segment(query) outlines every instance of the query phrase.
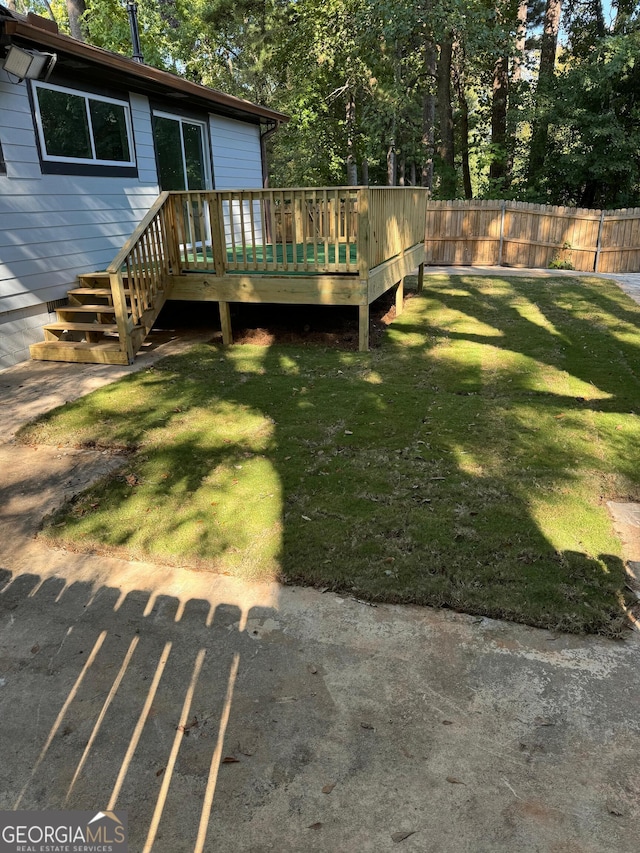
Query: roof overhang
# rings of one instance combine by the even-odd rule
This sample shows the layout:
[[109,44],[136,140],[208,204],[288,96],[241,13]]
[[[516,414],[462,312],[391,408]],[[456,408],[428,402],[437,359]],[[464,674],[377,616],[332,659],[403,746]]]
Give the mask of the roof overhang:
[[22,45],[41,48],[58,54],[58,70],[71,72],[76,75],[83,70],[90,76],[97,75],[100,81],[124,87],[131,91],[149,96],[170,99],[176,106],[195,107],[226,116],[256,123],[264,122],[275,125],[290,120],[287,115],[201,85],[118,54],[87,44],[44,27],[15,19],[0,18],[1,33],[10,41]]

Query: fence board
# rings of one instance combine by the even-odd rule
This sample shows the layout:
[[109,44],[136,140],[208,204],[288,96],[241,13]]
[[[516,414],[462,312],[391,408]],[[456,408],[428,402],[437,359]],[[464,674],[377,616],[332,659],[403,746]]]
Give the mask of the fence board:
[[427,263],[434,265],[497,265],[546,269],[553,260],[568,261],[576,270],[590,272],[596,269],[602,272],[640,272],[640,209],[605,211],[544,205],[524,202],[471,200],[467,201],[429,201],[427,206],[425,250]]

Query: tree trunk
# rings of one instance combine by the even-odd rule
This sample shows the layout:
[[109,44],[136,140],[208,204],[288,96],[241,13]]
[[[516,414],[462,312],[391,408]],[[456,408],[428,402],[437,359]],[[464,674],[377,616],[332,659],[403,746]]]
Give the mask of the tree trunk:
[[405,187],[405,179],[406,163],[403,157],[400,162],[399,174],[399,178],[398,182],[400,186]]
[[357,162],[355,156],[355,124],[356,110],[354,93],[350,90],[346,104],[347,151],[346,165],[347,175],[347,185],[354,186],[358,184],[357,170]]
[[416,168],[416,164],[413,160],[410,167],[410,186],[416,186],[417,182]]
[[[624,29],[629,20],[633,16],[636,6],[636,0],[620,0],[615,4],[616,12],[615,21],[613,27],[613,33],[616,34],[623,32]],[[598,0],[593,1],[598,3],[600,15],[603,19],[602,5]]]
[[437,105],[440,135],[438,153],[441,164],[441,193],[444,198],[454,198],[456,194],[456,185],[453,113],[451,99],[451,75],[453,48],[453,42],[451,37],[446,37],[440,47],[440,53],[437,68]]
[[388,186],[397,186],[397,157],[395,147],[395,139],[392,139],[389,144],[387,152],[387,182]]
[[361,167],[362,179],[362,184],[367,187],[369,183],[369,172],[368,161],[367,159],[363,159]]
[[596,182],[593,180],[589,180],[583,189],[579,203],[581,207],[594,208],[597,186]]
[[526,39],[528,8],[528,0],[519,0],[517,18],[516,42],[511,75],[511,83],[515,84],[519,83],[522,77],[522,68],[524,64],[526,56]]
[[544,19],[544,27],[541,45],[540,61],[538,82],[536,90],[536,114],[532,135],[529,164],[529,184],[535,183],[543,169],[548,138],[548,101],[554,79],[555,61],[558,33],[562,9],[562,0],[547,0]]
[[490,179],[493,185],[493,190],[498,196],[502,196],[507,183],[508,173],[508,156],[506,148],[507,138],[507,108],[508,86],[508,57],[498,57],[494,67],[492,103],[491,116],[491,135],[492,157],[490,167]]
[[423,100],[423,114],[422,147],[424,152],[421,173],[421,185],[431,190],[433,185],[433,168],[435,145],[436,98],[433,92],[433,87],[437,79],[437,58],[435,46],[429,39],[425,42],[424,53],[424,62],[425,72],[428,79],[427,88]]
[[473,195],[470,172],[469,155],[469,109],[464,86],[463,73],[461,69],[464,67],[464,56],[461,56],[462,62],[455,68],[454,75],[454,79],[457,97],[460,113],[459,128],[460,146],[460,152],[462,161],[463,183],[464,193],[465,199],[472,199]]
[[81,41],[86,41],[86,27],[81,17],[85,14],[86,10],[85,0],[66,0],[66,4],[71,36],[75,39]]

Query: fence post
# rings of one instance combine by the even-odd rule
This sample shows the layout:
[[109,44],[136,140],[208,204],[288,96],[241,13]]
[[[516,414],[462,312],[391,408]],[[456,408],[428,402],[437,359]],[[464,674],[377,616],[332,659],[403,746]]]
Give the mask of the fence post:
[[501,213],[500,230],[499,245],[498,262],[497,266],[502,266],[504,235],[505,216],[506,208],[506,201],[501,201]]
[[599,271],[600,256],[602,244],[603,228],[604,224],[605,212],[606,211],[602,210],[600,219],[596,250],[595,258],[594,263],[594,273]]

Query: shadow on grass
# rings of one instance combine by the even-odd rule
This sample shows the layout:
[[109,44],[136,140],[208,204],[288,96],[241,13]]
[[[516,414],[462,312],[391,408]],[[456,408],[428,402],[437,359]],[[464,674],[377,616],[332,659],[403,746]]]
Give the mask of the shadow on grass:
[[90,490],[53,521],[53,538],[96,543],[134,555],[194,564],[251,578],[277,578],[345,591],[370,600],[438,605],[560,630],[620,635],[624,624],[624,568],[604,500],[638,497],[637,420],[631,409],[639,394],[640,353],[633,309],[599,293],[604,285],[563,280],[466,279],[428,281],[425,297],[412,299],[379,351],[363,354],[306,348],[198,346],[186,355],[172,357],[49,418],[30,433],[32,441],[69,433],[82,443],[103,440],[137,446],[125,473]]

